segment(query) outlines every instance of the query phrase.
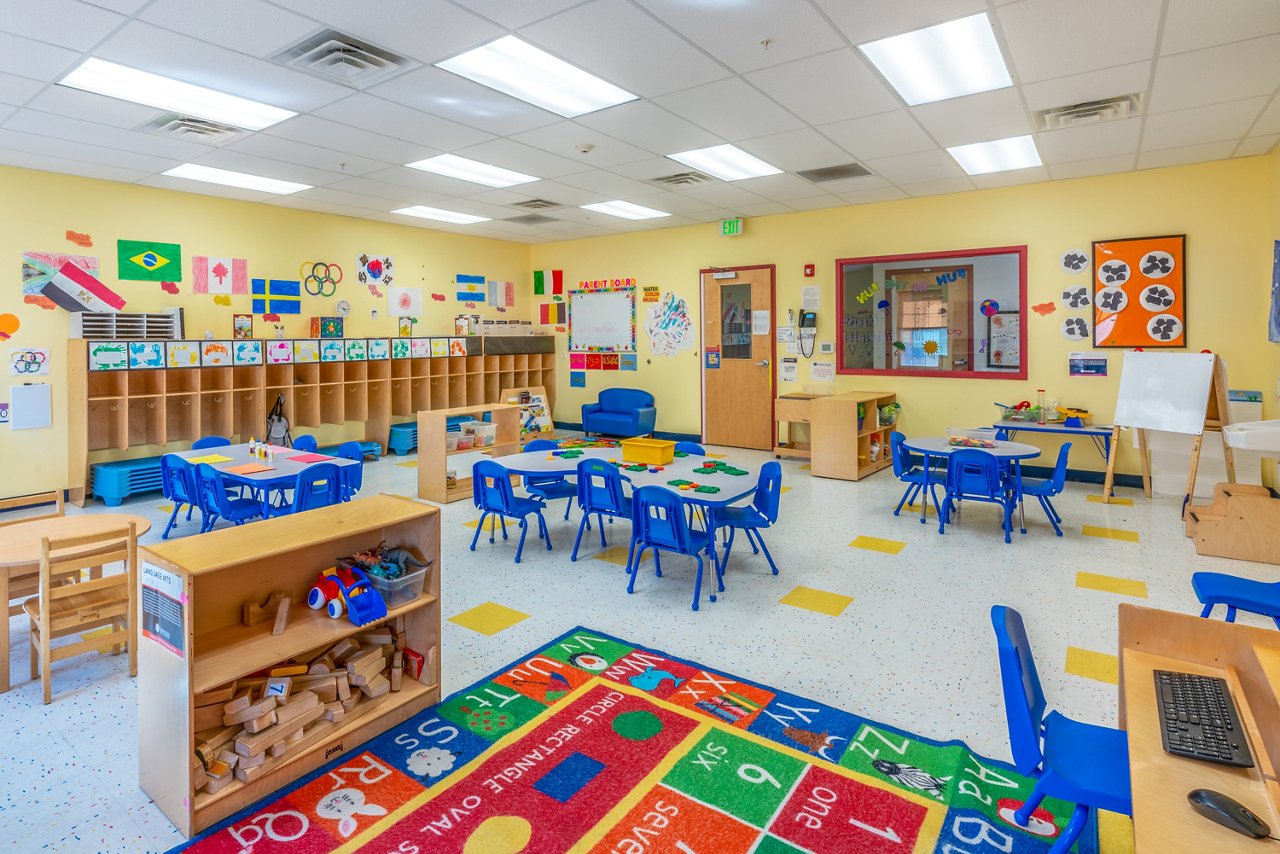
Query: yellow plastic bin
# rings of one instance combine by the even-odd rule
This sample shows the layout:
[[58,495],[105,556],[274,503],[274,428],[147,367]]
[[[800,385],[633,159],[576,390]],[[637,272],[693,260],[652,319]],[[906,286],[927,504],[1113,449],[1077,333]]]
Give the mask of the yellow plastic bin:
[[656,465],[667,465],[672,463],[674,459],[675,441],[647,438],[623,439],[620,443],[622,450],[622,459],[626,462],[635,464]]

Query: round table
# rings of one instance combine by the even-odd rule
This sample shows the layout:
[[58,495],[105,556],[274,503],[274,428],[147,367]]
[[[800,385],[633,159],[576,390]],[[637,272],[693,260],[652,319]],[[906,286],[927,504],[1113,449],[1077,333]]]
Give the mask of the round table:
[[[61,538],[101,534],[127,526],[131,522],[136,525],[136,532],[139,537],[150,530],[151,522],[143,516],[118,513],[101,513],[39,518],[0,527],[0,604],[8,615],[10,578],[39,568],[43,538]],[[9,631],[0,632],[0,694],[10,689],[9,659]]]
[[[1015,469],[1020,510],[1022,502],[1020,461],[1037,457],[1041,454],[1041,450],[1033,445],[1003,440],[997,440],[993,448],[975,448],[987,452],[1001,460],[1012,462]],[[921,437],[903,440],[902,446],[907,450],[921,454],[923,458],[922,463],[925,470],[930,469],[931,457],[946,457],[953,451],[973,447],[950,445],[946,437]],[[926,523],[926,514],[928,503],[928,489],[921,489],[922,497],[921,522]],[[1025,533],[1025,519],[1022,525]]]

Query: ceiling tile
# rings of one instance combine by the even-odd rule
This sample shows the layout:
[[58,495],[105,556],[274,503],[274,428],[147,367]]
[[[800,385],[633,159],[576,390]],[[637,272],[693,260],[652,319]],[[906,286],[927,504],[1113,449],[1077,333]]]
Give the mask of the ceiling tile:
[[0,145],[0,164],[16,167],[80,176],[89,178],[131,183],[146,177],[150,173],[146,171],[133,170],[34,153],[12,150],[8,146]]
[[1024,83],[1077,74],[1153,57],[1163,0],[1129,0],[1119,3],[1108,0],[1075,0],[1065,3],[1054,0],[1024,0],[998,8],[997,15],[1006,40],[1015,80]]
[[1110,174],[1130,171],[1135,168],[1136,155],[1124,155],[1058,164],[1051,164],[1048,168],[1053,179],[1057,180],[1087,177],[1095,175]]
[[15,106],[6,104],[0,103],[0,124],[2,124],[5,120],[16,112],[19,108]]
[[133,15],[142,7],[152,0],[86,0],[89,4],[114,11],[123,15]]
[[730,141],[734,141],[760,136],[764,132],[775,132],[800,128],[803,123],[739,78],[734,78],[703,85],[654,99],[657,104]]
[[5,125],[6,129],[13,130],[78,142],[83,142],[124,151],[182,160],[192,159],[210,152],[211,146],[136,131],[116,128],[62,116],[52,115],[27,108],[12,117]]
[[1280,134],[1270,134],[1272,135],[1250,137],[1241,142],[1234,153],[1235,157],[1263,155],[1270,153],[1280,138]]
[[[574,121],[562,121],[551,125],[514,135],[511,139],[543,150],[579,161],[582,165],[608,168],[618,164],[638,161],[651,158],[650,153]],[[577,150],[577,145],[593,145],[591,152],[583,153]]]
[[579,123],[656,154],[663,155],[712,146],[724,142],[719,137],[648,101],[638,101],[614,107],[577,118]]
[[761,70],[745,75],[748,80],[794,113],[812,124],[826,123],[884,112],[900,107],[902,103],[856,53],[849,49],[842,49]]
[[787,205],[796,211],[806,211],[847,206],[847,202],[837,196],[826,194],[826,195],[788,201]]
[[54,85],[46,88],[26,105],[33,110],[94,122],[119,128],[137,128],[161,115],[161,111],[151,107],[96,94]]
[[435,149],[447,151],[469,145],[473,145],[493,139],[492,134],[365,93],[358,93],[313,111],[313,115],[365,130],[373,131]]
[[324,170],[302,165],[264,158],[241,151],[224,148],[212,150],[192,161],[205,166],[318,186],[324,186],[343,180],[346,176],[339,172]]
[[[533,199],[541,199],[568,206],[574,206],[598,201],[598,194],[562,183],[553,181],[539,181],[504,189],[488,189],[470,196],[476,200],[497,204],[509,205]],[[526,210],[516,208],[520,212],[540,212]],[[554,212],[546,212],[550,215],[559,216]]]
[[214,44],[232,47],[238,52],[261,58],[268,58],[319,29],[316,22],[259,0],[218,0],[214,3],[191,3],[186,0],[156,0],[139,15],[139,19],[175,32],[198,34],[201,39]]
[[1036,145],[1043,161],[1052,164],[1114,156],[1136,154],[1142,127],[1142,118],[1133,118],[1037,133]]
[[359,156],[348,152],[338,152],[294,140],[263,134],[251,134],[243,138],[228,143],[225,148],[274,160],[297,164],[341,174],[359,176],[388,168],[392,164]]
[[651,157],[646,159],[610,167],[610,171],[641,181],[647,181],[687,171],[692,168],[666,157]]
[[1234,0],[1227,6],[1195,0],[1169,0],[1160,52],[1166,55],[1280,32],[1280,17],[1274,0]]
[[273,194],[175,178],[162,175],[155,175],[139,180],[138,184],[156,188],[200,195],[205,195],[251,202],[265,202],[273,198]]
[[441,69],[432,67],[416,69],[386,82],[370,87],[368,93],[495,134],[512,134],[560,121],[559,116]]
[[0,71],[48,82],[58,79],[78,63],[81,56],[79,52],[43,43],[7,33],[0,33]]
[[864,163],[872,171],[898,185],[963,177],[964,172],[949,154],[944,151],[936,149],[932,151],[900,155],[869,160]]
[[[822,15],[806,0],[746,0],[727,7],[723,3],[689,2],[685,0],[636,0],[677,31],[739,73],[783,63],[824,51],[844,46],[843,39],[831,29]],[[772,39],[766,48],[761,42]]]
[[729,72],[690,42],[626,0],[594,0],[524,29],[521,34],[531,42],[569,62],[626,90],[645,97],[651,97],[728,77]]
[[1251,134],[1265,134],[1280,133],[1280,99],[1273,99],[1261,115],[1255,125],[1251,130]]
[[1235,146],[1236,142],[1218,142],[1185,147],[1143,152],[1138,157],[1137,169],[1154,168],[1202,162],[1228,158]]
[[343,190],[338,190],[331,187],[314,187],[310,189],[301,191],[284,198],[304,200],[327,204],[349,211],[380,211],[385,210],[389,207],[388,200]]
[[367,199],[367,206],[376,209],[396,207],[402,207],[406,204],[428,204],[424,199],[428,196],[424,191],[363,177],[346,179],[329,184],[328,189],[347,192]]
[[861,159],[884,157],[899,154],[906,154],[935,149],[937,144],[922,128],[917,120],[906,109],[820,126],[818,130],[841,146],[852,155]]
[[268,204],[280,207],[342,216],[355,217],[369,213],[368,210],[322,201],[316,199],[299,197],[299,193],[286,196],[277,196],[264,200]]
[[275,4],[312,18],[344,33],[426,63],[434,63],[504,35],[503,29],[445,0],[379,0],[375,10],[363,3],[353,3],[348,0],[274,0]]
[[358,153],[371,158],[399,164],[411,162],[440,153],[438,149],[433,149],[401,140],[375,132],[363,130],[308,115],[300,115],[268,128],[263,132],[271,135],[332,149],[336,151]]
[[1255,96],[1271,95],[1280,84],[1280,34],[1233,44],[1164,57],[1158,60],[1150,101],[1150,112],[1157,112]]
[[890,183],[883,177],[874,174],[855,178],[849,178],[816,183],[815,187],[830,193],[843,196],[856,193],[861,193],[869,190],[889,187]]
[[839,197],[847,203],[853,205],[896,200],[908,198],[907,194],[897,187],[888,186],[862,191],[840,193]]
[[448,198],[468,197],[487,189],[483,185],[433,173],[401,166],[394,166],[377,172],[371,173],[367,176],[371,179]]
[[901,189],[911,196],[916,197],[956,193],[974,189],[972,182],[967,178],[953,178],[935,181],[900,185]]
[[627,200],[634,203],[670,213],[690,217],[695,219],[716,211],[717,207],[707,202],[669,191],[660,191],[649,195],[633,197]]
[[739,147],[778,168],[792,171],[846,164],[852,159],[844,150],[811,128],[802,129],[744,140],[739,143]]
[[1243,100],[1151,115],[1147,119],[1142,141],[1143,151],[1182,147],[1227,140],[1237,141],[1247,133],[1267,101],[1266,97]]
[[1042,110],[1147,91],[1153,62],[1143,61],[1085,73],[1063,77],[1022,86],[1022,94],[1029,110]]
[[756,194],[767,200],[789,202],[790,200],[826,194],[828,192],[825,187],[788,173],[746,179],[733,182],[734,186]]
[[986,0],[913,0],[905,3],[900,0],[858,0],[857,4],[845,0],[814,0],[817,4],[854,45],[858,45],[969,16],[986,10]]
[[763,203],[753,204],[738,207],[735,212],[744,217],[758,217],[782,214],[792,212],[794,209],[779,202],[761,202]]
[[277,65],[136,20],[120,28],[94,52],[100,58],[295,111],[304,111],[316,108],[349,94],[349,89]]
[[3,5],[3,12],[0,16],[0,30],[11,33],[37,36],[40,41],[79,51],[90,50],[127,19],[120,14],[76,0],[39,0],[39,2],[8,2]]
[[46,84],[37,80],[4,73],[0,73],[0,103],[22,105],[38,93]]
[[522,0],[516,4],[506,0],[467,0],[467,8],[474,13],[489,19],[506,28],[515,29],[553,15],[580,3],[583,0]]
[[941,146],[947,147],[1029,134],[1033,128],[1016,88],[1004,89],[936,102],[913,107],[910,111]]
[[754,204],[769,200],[735,185],[742,182],[725,183],[721,181],[713,184],[681,190],[677,193],[702,203],[713,206],[734,208],[739,205]]
[[979,189],[983,189],[1043,182],[1051,179],[1047,168],[1042,166],[981,175],[969,176],[971,183]]
[[489,142],[458,149],[455,154],[543,178],[552,178],[580,171],[587,167],[581,162],[557,155],[508,139],[497,139]]
[[182,160],[178,158],[163,158],[112,149],[81,142],[59,139],[6,128],[0,131],[0,148],[64,158],[140,172],[151,173],[163,171],[179,164]]
[[586,190],[598,195],[594,201],[619,199],[628,200],[633,196],[653,194],[654,186],[603,170],[591,170],[559,178],[560,183]]

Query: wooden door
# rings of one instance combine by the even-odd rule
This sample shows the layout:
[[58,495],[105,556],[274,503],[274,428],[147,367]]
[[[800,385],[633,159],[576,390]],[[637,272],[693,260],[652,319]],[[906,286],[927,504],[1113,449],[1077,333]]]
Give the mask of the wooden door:
[[767,450],[772,449],[774,440],[773,397],[775,319],[773,315],[775,267],[770,265],[702,272],[704,439],[708,444]]

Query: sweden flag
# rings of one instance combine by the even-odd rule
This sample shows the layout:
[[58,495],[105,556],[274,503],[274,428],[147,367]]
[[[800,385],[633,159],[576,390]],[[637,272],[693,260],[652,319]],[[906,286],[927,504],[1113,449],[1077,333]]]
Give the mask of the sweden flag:
[[300,300],[301,288],[300,281],[251,279],[252,314],[301,314]]

